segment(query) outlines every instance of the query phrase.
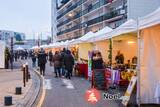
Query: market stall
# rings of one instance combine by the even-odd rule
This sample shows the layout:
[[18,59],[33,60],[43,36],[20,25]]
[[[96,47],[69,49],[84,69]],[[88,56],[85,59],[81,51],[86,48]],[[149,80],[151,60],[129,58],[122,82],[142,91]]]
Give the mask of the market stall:
[[[104,35],[103,36],[103,40],[106,39],[108,39],[106,44],[106,48],[103,48],[107,50],[108,50],[108,54],[106,54],[107,57],[109,62],[111,57],[112,61],[112,68],[111,70],[110,65],[106,65],[110,68],[107,68],[107,70],[105,70],[106,74],[107,74],[105,78],[106,78],[106,82],[108,84],[109,83],[111,82],[107,82],[107,81],[111,81],[113,83],[111,84],[116,84],[120,86],[124,85],[128,85],[129,82],[132,76],[136,74],[136,70],[135,70],[137,63],[137,46],[138,48],[137,41],[136,27],[137,27],[136,21],[132,20],[129,20],[125,23],[123,24],[119,27],[110,32],[109,32]],[[116,59],[118,50],[120,52],[120,56],[123,56],[123,58],[117,58]],[[102,45],[100,46],[99,44],[99,50],[103,50]],[[119,60],[120,59],[117,63],[117,59]],[[121,59],[123,60],[122,62]],[[109,79],[108,77],[109,74]],[[102,53],[104,53],[103,51]],[[109,85],[105,85],[107,86]],[[102,40],[102,37],[101,38]]]
[[140,38],[140,43],[141,43],[139,47],[140,49],[139,53],[140,55],[140,61],[139,82],[139,87],[140,93],[139,91],[140,102],[138,103],[145,104],[152,103],[160,104],[160,77],[159,79],[160,71],[160,49],[159,50],[160,42],[160,8],[158,9],[152,13],[142,18],[140,18],[139,23],[139,28],[141,29],[139,34]]
[[5,43],[2,41],[0,41],[0,61],[1,59],[0,64],[0,68],[5,68],[5,56],[6,58],[5,51]]
[[102,41],[98,41],[94,43],[94,50],[99,50],[101,52],[102,56],[103,59],[106,64],[109,60],[108,61],[109,49],[109,40],[104,40]]

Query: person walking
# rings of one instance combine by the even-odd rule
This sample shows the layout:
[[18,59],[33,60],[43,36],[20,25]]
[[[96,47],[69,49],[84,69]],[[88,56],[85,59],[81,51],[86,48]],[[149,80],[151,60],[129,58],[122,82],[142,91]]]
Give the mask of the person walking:
[[18,54],[17,50],[16,52],[15,50],[14,55],[15,60],[17,63]]
[[72,55],[71,56],[71,52],[72,51],[68,50],[67,49],[66,54],[64,58],[64,64],[65,68],[67,71],[66,79],[67,78],[69,78],[70,79],[72,75],[72,72],[74,64],[74,59]]
[[32,58],[32,67],[34,68],[36,65],[36,55],[34,51],[31,56]]
[[48,55],[49,57],[50,66],[52,66],[52,61],[53,55],[51,50]]
[[58,74],[60,78],[61,76],[61,59],[62,61],[60,53],[57,51],[56,51],[54,56],[53,57],[54,68],[55,74],[56,76],[54,77],[58,77]]
[[61,52],[61,60],[62,58],[61,63],[62,61],[61,65],[62,64],[61,68],[62,74],[62,76],[65,76],[65,69],[64,62],[64,58],[66,54],[66,49],[64,47],[63,50]]
[[11,56],[10,53],[9,48],[6,47],[5,52],[5,69],[9,69],[9,61]]
[[40,68],[40,74],[44,76],[45,76],[45,66],[47,62],[46,55],[45,51],[42,49],[41,49],[38,54],[38,64]]

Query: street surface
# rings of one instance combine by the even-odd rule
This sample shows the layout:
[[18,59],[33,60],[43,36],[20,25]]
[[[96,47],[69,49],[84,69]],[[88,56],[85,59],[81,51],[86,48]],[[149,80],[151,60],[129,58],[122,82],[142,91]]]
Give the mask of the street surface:
[[48,63],[46,69],[46,74],[43,88],[47,89],[46,90],[45,98],[44,100],[43,107],[121,107],[120,104],[120,103],[114,101],[101,99],[97,104],[92,104],[88,103],[85,99],[85,91],[86,93],[87,89],[90,89],[90,85],[89,81],[84,79],[85,78],[79,77],[72,77],[71,80],[63,78],[55,78],[54,75],[54,68],[49,66]]

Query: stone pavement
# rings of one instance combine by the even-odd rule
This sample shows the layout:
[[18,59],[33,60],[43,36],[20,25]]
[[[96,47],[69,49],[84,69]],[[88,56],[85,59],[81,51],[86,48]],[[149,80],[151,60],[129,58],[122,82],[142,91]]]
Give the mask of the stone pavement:
[[[38,76],[35,73],[30,70],[29,70],[31,75],[31,79],[26,83],[26,87],[23,87],[23,73],[20,69],[22,62],[25,63],[25,61],[23,61],[15,63],[14,68],[17,68],[12,70],[14,71],[12,71],[9,69],[0,69],[0,107],[4,107],[4,96],[12,96],[12,103],[14,104],[8,107],[31,107],[31,106],[34,102],[39,93],[38,93],[40,86],[39,87],[40,83]],[[16,95],[15,92],[15,88],[18,87],[22,87],[22,94],[20,95]]]
[[[17,105],[21,102],[18,102],[23,99],[27,93],[29,89],[30,89],[32,84],[32,80],[28,80],[30,81],[26,84],[26,87],[23,87],[23,79],[22,75],[23,77],[23,72],[18,69],[14,69],[13,71],[9,70],[1,69],[0,72],[0,107],[4,106],[4,96],[8,96],[9,95],[13,97],[12,100],[13,98],[13,107],[16,105]],[[15,87],[22,87],[22,95],[15,95]]]

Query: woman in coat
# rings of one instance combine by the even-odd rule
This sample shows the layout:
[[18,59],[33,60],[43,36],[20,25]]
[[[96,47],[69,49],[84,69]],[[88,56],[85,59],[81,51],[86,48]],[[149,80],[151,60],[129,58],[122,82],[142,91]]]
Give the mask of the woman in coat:
[[58,72],[60,78],[61,76],[61,64],[62,66],[61,61],[62,59],[60,53],[57,51],[56,51],[54,56],[53,57],[54,68],[56,77],[58,77],[57,74]]

